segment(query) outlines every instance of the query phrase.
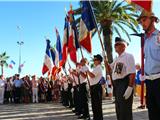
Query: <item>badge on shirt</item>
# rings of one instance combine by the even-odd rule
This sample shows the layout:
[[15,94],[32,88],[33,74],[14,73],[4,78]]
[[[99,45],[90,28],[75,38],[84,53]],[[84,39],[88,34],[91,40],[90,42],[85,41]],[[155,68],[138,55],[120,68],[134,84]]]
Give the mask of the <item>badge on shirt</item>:
[[116,67],[114,73],[121,74],[122,72],[123,67],[123,63],[118,62],[116,65]]

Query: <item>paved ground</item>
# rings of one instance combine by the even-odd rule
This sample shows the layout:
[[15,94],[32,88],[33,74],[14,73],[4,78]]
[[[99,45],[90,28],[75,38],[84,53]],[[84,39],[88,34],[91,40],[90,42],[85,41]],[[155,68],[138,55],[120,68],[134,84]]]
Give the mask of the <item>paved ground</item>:
[[[36,104],[16,104],[0,105],[0,120],[77,120],[77,116],[74,115],[71,111],[71,109],[61,106],[61,104],[57,103],[47,103],[45,104],[40,103]],[[103,108],[104,120],[116,120],[114,105],[111,100],[103,100]],[[137,98],[135,98],[134,101],[133,110],[133,114],[134,120],[148,120],[147,111],[146,109],[137,109],[137,107],[139,104],[139,102]],[[90,111],[91,117],[92,117],[91,105],[90,107]]]

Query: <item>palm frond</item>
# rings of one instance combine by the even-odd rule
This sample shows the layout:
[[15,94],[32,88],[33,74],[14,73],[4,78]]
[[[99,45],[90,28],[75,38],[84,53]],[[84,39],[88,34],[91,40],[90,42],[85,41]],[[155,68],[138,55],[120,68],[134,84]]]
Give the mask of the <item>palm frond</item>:
[[3,66],[9,65],[7,63],[7,59],[9,59],[9,56],[7,56],[6,52],[3,52],[0,56],[0,64]]
[[127,22],[125,22],[121,20],[121,21],[118,22],[126,26],[132,30],[137,33],[137,31],[131,23]]
[[122,2],[121,2],[117,4],[116,3],[112,10],[112,12],[116,12],[116,11],[120,10],[121,6],[124,2],[123,0]]
[[82,10],[81,8],[76,8],[78,9],[72,10],[74,11],[74,15],[80,15]]
[[6,67],[8,67],[8,63],[5,62],[4,65]]
[[117,23],[117,25],[120,29],[121,27],[121,30],[125,33],[129,40],[130,42],[131,40],[130,35],[128,33],[125,28],[120,25],[122,24]]
[[117,27],[115,26],[113,26],[113,30],[117,33],[120,38],[121,36],[121,35]]

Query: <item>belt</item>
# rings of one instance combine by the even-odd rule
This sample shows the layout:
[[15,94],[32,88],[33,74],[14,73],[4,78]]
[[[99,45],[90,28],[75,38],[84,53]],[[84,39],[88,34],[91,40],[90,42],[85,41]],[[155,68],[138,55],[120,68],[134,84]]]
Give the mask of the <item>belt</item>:
[[160,78],[160,73],[156,74],[150,75],[146,75],[145,78],[145,79],[152,80],[154,80]]

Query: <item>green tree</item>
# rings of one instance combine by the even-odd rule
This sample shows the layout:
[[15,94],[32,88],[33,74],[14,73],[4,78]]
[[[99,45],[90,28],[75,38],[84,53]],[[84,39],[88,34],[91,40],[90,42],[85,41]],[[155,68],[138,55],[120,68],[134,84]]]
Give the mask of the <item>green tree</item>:
[[[109,63],[111,63],[113,60],[112,49],[112,39],[113,33],[117,33],[120,38],[121,36],[121,32],[125,33],[130,41],[131,41],[130,35],[129,34],[126,28],[128,27],[136,33],[137,33],[137,31],[136,27],[138,24],[136,20],[137,16],[138,18],[135,7],[123,1],[122,2],[114,1],[111,2],[107,1],[92,1],[91,3],[92,5],[96,20],[97,20],[97,24],[100,31],[103,35],[103,42],[105,50],[106,51]],[[74,10],[75,15],[79,15],[78,16],[76,20],[78,24],[76,25],[79,26],[79,22],[81,15],[80,17],[81,11],[81,7],[79,8]],[[81,6],[81,2],[80,1],[80,6]]]
[[4,53],[0,54],[0,60],[1,72],[2,76],[3,74],[3,67],[6,66],[7,67],[8,66],[7,61],[7,59],[10,57],[6,55],[6,52],[2,52]]

